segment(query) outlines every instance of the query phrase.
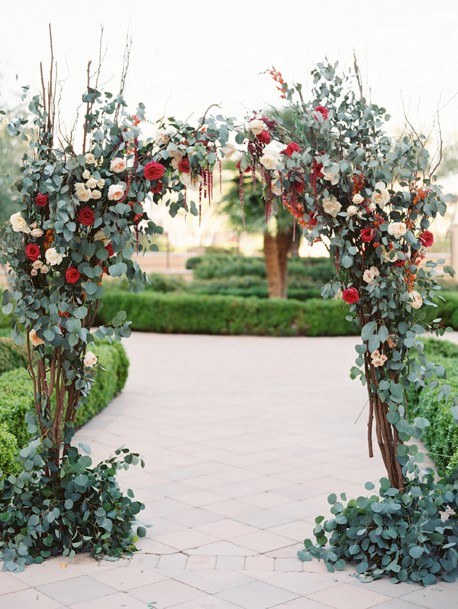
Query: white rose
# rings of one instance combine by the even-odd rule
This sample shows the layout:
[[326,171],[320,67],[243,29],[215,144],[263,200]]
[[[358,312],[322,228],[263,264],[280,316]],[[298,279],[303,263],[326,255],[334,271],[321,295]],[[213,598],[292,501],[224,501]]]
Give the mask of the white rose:
[[375,278],[380,275],[380,273],[377,267],[373,266],[369,267],[371,268],[365,270],[363,274],[363,279],[366,283],[370,284],[374,282]]
[[84,366],[90,368],[94,367],[97,363],[98,360],[96,355],[92,352],[91,351],[87,351],[84,358]]
[[277,169],[279,164],[280,158],[280,154],[273,150],[268,150],[266,149],[259,162],[268,170],[273,170]]
[[263,120],[259,119],[253,119],[251,120],[250,120],[247,126],[247,130],[254,134],[254,135],[258,135],[267,128]]
[[34,238],[40,238],[43,234],[43,230],[38,228],[34,228],[31,232],[31,236]]
[[376,367],[380,367],[384,365],[387,360],[387,356],[383,354],[382,354],[377,350],[371,353],[372,366]]
[[63,259],[63,255],[57,252],[58,251],[54,248],[50,248],[46,250],[45,255],[46,262],[51,266],[55,266],[61,263]]
[[85,156],[85,160],[86,164],[91,165],[92,165],[96,164],[96,159],[93,153],[87,153]]
[[356,204],[360,204],[364,202],[364,197],[358,193],[352,197],[352,202]]
[[384,182],[376,182],[373,193],[371,199],[373,204],[383,207],[388,203],[390,199],[390,195],[388,191]]
[[49,269],[46,265],[42,265],[40,268],[40,272],[43,274],[46,274],[49,270]]
[[30,228],[25,220],[22,216],[20,212],[18,212],[10,216],[10,223],[14,232],[30,233]]
[[358,209],[355,205],[351,205],[346,209],[347,216],[351,217],[356,215],[357,214],[359,210]]
[[97,180],[94,178],[89,178],[86,183],[86,186],[91,189],[93,189],[97,187]]
[[38,274],[38,270],[36,269],[32,269],[30,272],[31,276],[37,276]]
[[43,266],[43,262],[40,260],[36,260],[32,263],[32,267],[35,271],[36,270]]
[[105,184],[105,180],[101,178],[97,182],[97,187],[99,188],[103,188],[104,184]]
[[99,200],[101,197],[102,196],[100,191],[98,190],[93,190],[92,193],[92,199],[97,200]]
[[410,294],[411,303],[412,308],[416,309],[420,309],[423,304],[423,299],[421,295],[420,295],[418,291],[412,291]]
[[123,182],[118,182],[120,183],[110,185],[108,192],[108,199],[112,201],[119,201],[124,195],[126,184]]
[[82,202],[86,202],[90,200],[91,198],[91,191],[87,188],[85,184],[81,183],[76,183],[75,186],[75,193],[78,200]]
[[336,217],[339,212],[340,211],[342,206],[338,200],[333,196],[332,196],[328,198],[324,198],[322,202],[324,211],[333,217]]
[[390,222],[387,229],[388,233],[396,238],[400,238],[406,234],[407,230],[406,224],[403,222]]
[[35,347],[44,344],[44,341],[40,338],[39,338],[35,329],[31,329],[29,333],[29,339],[33,347]]
[[110,167],[110,171],[114,172],[115,173],[121,173],[125,171],[126,167],[126,161],[121,157],[115,157],[115,158],[111,160]]
[[94,241],[102,241],[106,239],[107,239],[107,237],[103,231],[104,230],[100,230],[96,232],[93,237]]
[[338,183],[339,179],[339,168],[338,164],[335,163],[329,167],[325,168],[325,171],[323,172],[323,176],[325,180],[329,181],[332,185],[336,185]]
[[85,170],[82,175],[83,179],[88,180],[91,176],[91,172],[90,174],[89,170]]

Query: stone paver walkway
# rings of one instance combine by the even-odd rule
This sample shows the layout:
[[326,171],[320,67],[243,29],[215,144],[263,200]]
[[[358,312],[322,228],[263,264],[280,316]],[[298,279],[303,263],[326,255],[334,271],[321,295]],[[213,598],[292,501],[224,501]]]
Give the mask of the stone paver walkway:
[[122,479],[146,505],[144,519],[153,525],[140,545],[141,551],[130,561],[96,563],[91,557],[79,556],[74,561],[58,558],[28,568],[20,575],[0,573],[0,609],[58,609],[64,607],[75,609],[302,609],[415,609],[455,609],[458,605],[458,586],[442,584],[428,588],[405,584],[393,585],[386,580],[363,585],[351,576],[352,570],[330,575],[320,562],[302,563],[295,557],[303,539],[311,534],[315,515],[326,512],[328,493],[338,491],[361,495],[364,482],[383,474],[380,458],[367,458],[365,392],[358,382],[350,381],[348,372],[354,358],[354,338],[291,338],[177,336],[137,334],[125,343],[132,363],[126,391],[79,433],[79,440],[92,443],[94,458],[101,459],[123,443],[144,455],[147,469],[131,469]]

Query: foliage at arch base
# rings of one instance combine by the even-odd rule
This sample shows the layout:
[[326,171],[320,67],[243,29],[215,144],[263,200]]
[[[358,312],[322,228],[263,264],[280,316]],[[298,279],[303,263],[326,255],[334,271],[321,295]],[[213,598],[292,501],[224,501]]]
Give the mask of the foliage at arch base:
[[[444,472],[438,481],[430,469],[421,470],[423,456],[409,439],[420,439],[429,421],[418,417],[411,425],[405,415],[408,408],[407,392],[413,383],[420,384],[444,373],[439,367],[425,361],[419,336],[430,330],[440,335],[445,331],[438,319],[428,324],[426,309],[434,306],[440,287],[436,284],[437,263],[425,257],[434,237],[429,230],[432,220],[446,211],[446,203],[434,180],[435,162],[428,156],[425,139],[411,132],[396,139],[385,135],[386,110],[368,102],[363,95],[359,72],[337,73],[337,65],[321,64],[312,72],[313,88],[307,101],[301,84],[290,87],[276,69],[270,72],[286,105],[277,115],[252,114],[236,140],[246,146],[240,162],[240,175],[250,172],[262,181],[267,216],[281,206],[289,210],[310,243],[321,241],[327,244],[336,269],[336,278],[323,288],[323,297],[343,299],[350,307],[349,318],[360,324],[362,342],[356,347],[357,359],[350,376],[361,379],[368,389],[368,432],[369,456],[373,456],[373,430],[387,471],[377,495],[348,501],[331,496],[332,519],[317,518],[316,544],[307,539],[299,558],[307,560],[313,556],[323,559],[330,571],[342,569],[347,561],[357,564],[358,573],[368,580],[388,575],[396,581],[410,580],[429,585],[441,577],[448,582],[456,576],[458,531],[457,522],[458,492],[457,471]],[[295,128],[287,128],[281,118],[286,115]],[[458,408],[452,399],[451,408],[458,419]],[[447,386],[442,392],[447,399]],[[446,266],[442,271],[452,273]]]
[[214,167],[221,161],[217,153],[227,142],[228,125],[212,118],[202,120],[198,128],[171,121],[168,134],[162,130],[155,140],[140,140],[140,126],[145,117],[142,104],[133,117],[126,112],[124,99],[89,87],[83,98],[85,113],[81,152],[75,151],[73,141],[64,138],[55,120],[55,84],[51,81],[42,95],[33,97],[28,108],[33,120],[21,115],[8,126],[10,134],[28,142],[18,186],[22,201],[21,209],[12,216],[3,236],[2,260],[9,264],[11,289],[4,293],[3,311],[14,312],[17,323],[14,334],[18,342],[25,337],[29,371],[34,382],[35,412],[28,422],[32,440],[21,452],[22,473],[0,478],[0,555],[7,570],[14,571],[58,553],[72,557],[76,552],[88,551],[97,557],[108,556],[116,558],[134,551],[137,538],[146,535],[145,527],[134,524],[143,505],[134,499],[132,492],[122,493],[115,477],[118,471],[143,462],[138,455],[122,448],[111,458],[94,466],[86,448],[72,446],[76,410],[88,394],[98,362],[90,347],[96,339],[115,340],[129,335],[129,324],[121,311],[108,325],[91,332],[103,290],[102,275],[127,276],[135,289],[145,278],[131,255],[146,248],[152,237],[162,229],[147,218],[145,207],[161,200],[166,202],[173,216],[182,206],[197,214],[202,198],[212,196]]

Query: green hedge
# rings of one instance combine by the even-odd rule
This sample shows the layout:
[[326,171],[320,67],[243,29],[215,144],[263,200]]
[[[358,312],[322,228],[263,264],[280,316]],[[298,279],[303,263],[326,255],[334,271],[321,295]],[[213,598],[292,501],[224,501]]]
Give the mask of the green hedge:
[[437,396],[440,385],[446,384],[451,386],[452,395],[458,395],[458,345],[445,340],[427,339],[424,342],[426,355],[429,360],[445,368],[446,378],[439,380],[439,386],[435,387],[427,386],[418,393],[413,393],[412,407],[410,413],[411,418],[418,417],[423,417],[429,420],[430,426],[426,429],[423,441],[431,457],[440,469],[452,469],[458,466],[458,426],[455,422],[450,407],[450,401],[439,401]]
[[[26,368],[19,368],[0,374],[0,469],[5,472],[12,471],[17,450],[27,444],[29,437],[25,422],[25,414],[33,408],[33,385]],[[129,362],[124,347],[119,343],[108,343],[102,342],[95,345],[93,350],[98,356],[100,366],[97,370],[93,387],[87,399],[82,403],[77,412],[76,423],[77,427],[81,426],[104,408],[123,388],[127,378]]]
[[17,368],[26,366],[26,359],[23,350],[15,345],[10,339],[4,337],[0,337],[0,374]]
[[167,333],[291,336],[327,336],[350,335],[357,333],[357,329],[345,319],[346,306],[342,302],[313,299],[303,302],[291,300],[266,300],[251,298],[213,297],[179,294],[159,294],[148,292],[138,294],[109,291],[103,298],[98,323],[106,323],[118,310],[125,310],[134,330]]

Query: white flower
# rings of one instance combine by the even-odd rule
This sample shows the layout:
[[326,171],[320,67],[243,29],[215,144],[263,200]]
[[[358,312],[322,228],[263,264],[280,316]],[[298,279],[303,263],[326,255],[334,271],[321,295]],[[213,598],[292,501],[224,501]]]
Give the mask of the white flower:
[[96,189],[92,191],[92,199],[97,200],[99,200],[101,197],[102,196],[100,191]]
[[390,195],[388,191],[384,182],[376,182],[373,193],[371,199],[373,204],[383,207],[388,203],[390,199]]
[[364,197],[358,193],[352,197],[352,202],[356,204],[360,204],[363,203],[364,199]]
[[10,216],[10,223],[12,227],[13,231],[18,232],[26,233],[26,234],[30,233],[30,228],[25,220],[22,216],[20,212],[18,212]]
[[44,341],[40,338],[39,338],[35,329],[31,329],[29,333],[29,338],[30,342],[34,348],[35,347],[44,344]]
[[412,291],[410,294],[411,303],[412,308],[416,309],[420,309],[423,304],[423,299],[421,295],[420,295],[418,291]]
[[121,173],[125,171],[126,167],[126,161],[121,157],[116,157],[111,160],[110,167],[110,171],[114,172],[115,173]]
[[398,258],[396,250],[392,249],[393,250],[387,250],[386,248],[382,248],[382,258],[384,262],[395,262]]
[[166,146],[170,140],[171,138],[171,134],[166,130],[162,128],[161,128],[157,130],[155,138],[156,142],[159,146]]
[[87,188],[86,184],[80,183],[75,183],[75,193],[78,200],[82,202],[86,202],[90,200],[91,198],[91,192],[89,188]]
[[336,217],[340,210],[342,206],[338,200],[333,196],[328,197],[330,198],[324,198],[322,202],[324,211],[333,217]]
[[63,255],[57,252],[58,251],[54,248],[50,248],[46,250],[45,255],[46,262],[51,266],[55,266],[60,264],[61,263],[63,259]]
[[108,192],[108,199],[112,201],[119,201],[124,195],[126,184],[123,182],[118,182],[120,183],[110,185]]
[[103,241],[107,239],[107,237],[103,231],[104,230],[100,230],[96,232],[93,237],[94,241]]
[[85,160],[86,164],[91,165],[92,165],[96,164],[96,159],[93,153],[87,153],[85,156]]
[[90,368],[94,367],[97,363],[98,360],[96,355],[92,352],[91,351],[87,351],[84,358],[84,366]]
[[40,268],[40,272],[43,274],[46,274],[49,270],[49,269],[46,265],[42,265]]
[[31,233],[30,233],[33,238],[40,238],[43,234],[43,230],[39,228],[35,228],[31,230]]
[[32,264],[32,268],[35,270],[39,269],[43,266],[43,262],[40,260],[35,260]]
[[387,356],[383,354],[382,354],[377,350],[371,353],[372,366],[376,367],[380,367],[384,365],[387,360]]
[[342,298],[343,292],[341,288],[339,288],[336,292],[333,298],[335,299],[333,300],[341,300]]
[[323,172],[323,176],[325,180],[329,181],[332,185],[336,185],[338,183],[339,179],[339,167],[337,163],[335,163],[329,167],[325,168],[325,171]]
[[105,180],[101,178],[97,182],[97,187],[99,188],[103,188],[104,184],[105,184]]
[[87,180],[86,185],[88,188],[93,189],[97,187],[97,181],[96,179],[91,177]]
[[30,272],[31,276],[37,276],[38,274],[38,270],[34,269],[33,268]]
[[250,120],[247,126],[247,130],[254,134],[254,135],[258,135],[267,128],[263,120],[259,119],[253,119],[251,120]]
[[278,168],[280,159],[280,154],[272,149],[265,149],[263,154],[259,162],[268,170],[274,170]]
[[83,173],[82,175],[83,179],[87,180],[91,177],[91,173],[86,169]]
[[374,282],[375,278],[379,276],[381,274],[380,273],[377,267],[373,266],[369,267],[371,268],[365,270],[363,274],[363,279],[366,283],[370,284]]
[[390,222],[388,225],[388,230],[387,228],[388,233],[396,238],[400,238],[406,234],[407,230],[406,224],[403,222]]
[[351,217],[357,214],[359,210],[358,209],[356,205],[351,205],[347,208],[346,212],[348,217]]

